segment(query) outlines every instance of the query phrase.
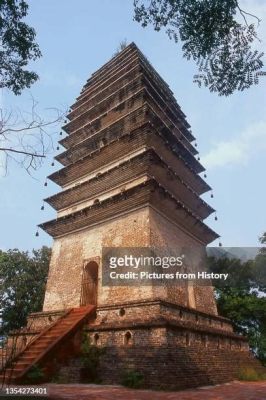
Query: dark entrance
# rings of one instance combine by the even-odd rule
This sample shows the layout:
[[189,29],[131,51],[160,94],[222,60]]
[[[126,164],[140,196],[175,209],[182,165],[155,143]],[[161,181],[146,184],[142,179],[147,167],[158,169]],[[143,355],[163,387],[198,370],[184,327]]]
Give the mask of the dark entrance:
[[90,261],[89,263],[84,266],[82,281],[81,294],[81,306],[85,306],[90,304],[93,305],[97,305],[97,300],[98,278],[98,264],[94,261]]

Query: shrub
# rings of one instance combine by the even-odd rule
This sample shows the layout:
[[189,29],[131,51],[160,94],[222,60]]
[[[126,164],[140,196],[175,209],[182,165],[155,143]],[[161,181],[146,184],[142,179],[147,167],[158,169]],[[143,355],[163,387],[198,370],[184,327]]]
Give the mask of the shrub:
[[27,382],[34,383],[39,383],[43,381],[45,376],[45,375],[42,369],[36,364],[32,366],[27,373],[25,379]]
[[130,388],[134,388],[136,389],[141,387],[143,383],[144,379],[143,375],[140,372],[132,370],[128,370],[130,371],[125,371],[122,377],[122,385],[123,385]]
[[104,348],[100,348],[96,346],[91,344],[90,341],[86,335],[84,335],[83,340],[81,346],[81,354],[80,360],[82,365],[81,372],[81,382],[88,383],[100,383],[98,375],[98,368],[100,361],[100,357],[104,354],[105,350]]
[[241,368],[238,374],[238,379],[244,381],[255,381],[266,380],[266,373],[260,373],[257,371],[252,367],[247,367],[245,368]]

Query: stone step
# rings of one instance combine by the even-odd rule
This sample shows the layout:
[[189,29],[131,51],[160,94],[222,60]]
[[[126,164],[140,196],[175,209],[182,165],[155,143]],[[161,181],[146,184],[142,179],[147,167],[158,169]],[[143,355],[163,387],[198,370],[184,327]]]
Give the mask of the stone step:
[[[41,361],[39,358],[46,354],[49,350],[53,348],[53,344],[55,344],[67,334],[71,329],[75,329],[75,326],[79,326],[79,324],[83,319],[85,323],[85,321],[87,316],[95,310],[95,306],[89,306],[87,307],[83,307],[79,309],[74,309],[57,321],[54,326],[49,329],[44,331],[42,335],[41,335],[22,352],[15,364],[13,369],[7,369],[6,376],[11,377],[11,381],[12,380],[16,381],[16,378],[23,376],[23,371],[27,371],[30,366],[34,364],[35,360]],[[0,380],[4,378],[4,374],[0,375]]]

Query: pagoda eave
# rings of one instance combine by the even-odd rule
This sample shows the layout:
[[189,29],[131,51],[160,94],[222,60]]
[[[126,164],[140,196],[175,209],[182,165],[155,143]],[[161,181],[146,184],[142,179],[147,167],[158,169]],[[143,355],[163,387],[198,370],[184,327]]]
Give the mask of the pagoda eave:
[[153,149],[147,149],[141,153],[120,163],[114,167],[87,180],[64,191],[63,191],[44,200],[58,211],[65,208],[70,207],[92,198],[97,198],[98,195],[119,186],[123,187],[125,185],[144,176],[153,178],[161,185],[170,191],[177,199],[181,201],[190,208],[202,219],[206,218],[215,210],[204,201],[184,182],[180,176],[172,170],[167,165],[156,153]]
[[[162,157],[166,164],[174,168],[175,172],[179,174],[184,170],[184,175],[183,179],[196,193],[201,194],[212,189],[210,187],[199,175],[196,175],[183,167],[183,162],[180,157],[178,159],[169,146],[167,147],[162,138],[151,133],[150,128],[150,124],[146,124],[145,126],[130,133],[100,149],[95,151],[73,164],[71,164],[52,174],[48,178],[61,186],[65,186],[70,182],[85,174],[98,168],[102,167],[113,159],[113,155],[116,154],[116,158],[122,157],[125,153],[126,149],[130,148],[132,152],[147,149],[153,149],[158,154],[162,153]],[[159,150],[164,148],[164,152]]]
[[102,222],[109,218],[113,218],[121,213],[132,212],[132,209],[148,206],[161,210],[165,215],[191,233],[204,243],[208,244],[214,240],[219,236],[198,218],[180,202],[175,200],[173,196],[155,182],[150,180],[138,186],[95,204],[78,211],[39,225],[44,230],[53,237],[56,237],[67,234],[80,229],[84,229],[96,223]]

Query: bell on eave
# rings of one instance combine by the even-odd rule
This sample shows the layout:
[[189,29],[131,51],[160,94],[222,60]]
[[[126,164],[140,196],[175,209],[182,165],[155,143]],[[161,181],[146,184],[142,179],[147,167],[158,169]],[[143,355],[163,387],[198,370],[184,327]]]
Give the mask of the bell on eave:
[[60,148],[58,145],[56,149],[59,150]]
[[211,198],[214,198],[214,196],[212,192],[211,194]]
[[42,205],[41,208],[41,210],[44,210],[44,205]]
[[216,217],[215,215],[215,221],[219,220],[218,219],[217,215]]
[[204,174],[204,178],[207,178],[207,176],[208,175]]
[[44,184],[44,186],[47,186],[47,180]]
[[56,164],[53,162],[52,161],[51,166],[54,166]]
[[219,247],[222,247],[222,243],[220,241],[219,243]]
[[39,233],[40,232],[36,231],[35,236],[38,237],[39,235]]

